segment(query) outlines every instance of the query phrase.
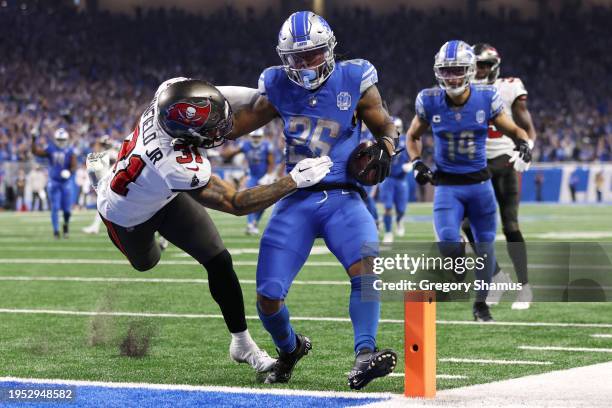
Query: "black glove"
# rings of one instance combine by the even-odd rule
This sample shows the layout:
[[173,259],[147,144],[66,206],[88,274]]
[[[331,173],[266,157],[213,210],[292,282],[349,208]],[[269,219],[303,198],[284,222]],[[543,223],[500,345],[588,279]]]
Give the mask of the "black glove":
[[413,168],[415,180],[421,185],[425,185],[425,184],[429,183],[433,184],[433,177],[434,175],[430,168],[420,160],[418,159],[413,162]]
[[532,158],[532,153],[528,142],[522,139],[520,139],[517,144],[517,147],[515,148],[519,153],[519,157],[526,163],[527,163],[531,162]]
[[360,172],[360,176],[366,175],[373,169],[375,169],[376,175],[376,183],[380,183],[390,174],[391,162],[391,157],[387,151],[387,150],[382,142],[382,146],[377,143],[375,143],[361,152],[360,155],[369,155],[371,158],[365,168]]

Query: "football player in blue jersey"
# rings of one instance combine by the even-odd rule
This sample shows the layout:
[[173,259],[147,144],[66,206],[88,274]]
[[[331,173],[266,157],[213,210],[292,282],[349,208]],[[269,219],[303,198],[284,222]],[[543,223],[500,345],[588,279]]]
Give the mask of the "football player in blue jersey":
[[[397,228],[396,232],[398,236],[404,236],[405,232],[404,223],[404,215],[406,210],[408,199],[408,184],[406,178],[407,174],[411,167],[409,162],[409,158],[405,149],[405,139],[401,139],[398,146],[400,153],[395,155],[392,160],[390,174],[380,186],[380,200],[384,203],[385,212],[383,218],[385,233],[382,242],[389,243],[393,242],[392,221],[392,215],[393,207],[395,207],[396,223]],[[403,121],[399,118],[393,118],[394,124],[399,133],[403,134]]]
[[384,107],[376,84],[378,80],[376,69],[369,61],[358,59],[336,62],[334,57],[335,37],[328,23],[310,10],[293,13],[284,23],[279,33],[277,50],[283,65],[265,69],[259,79],[259,95],[251,105],[235,111],[233,137],[237,137],[262,126],[277,117],[283,118],[286,144],[286,167],[290,171],[301,158],[328,155],[334,163],[331,170],[318,186],[287,196],[277,204],[261,240],[257,271],[257,309],[264,327],[271,335],[279,351],[279,359],[266,379],[267,383],[288,382],[295,365],[312,347],[310,339],[294,331],[285,302],[291,283],[306,261],[315,240],[320,236],[345,269],[351,281],[349,312],[354,331],[355,364],[348,377],[348,385],[353,389],[361,389],[374,379],[389,374],[395,367],[396,355],[392,350],[378,350],[376,340],[380,309],[379,299],[372,293],[375,276],[367,267],[369,257],[377,255],[377,228],[363,201],[356,179],[347,172],[349,157],[359,143],[361,120],[377,139],[367,150],[369,161],[363,171],[373,173],[375,181],[380,182],[389,174],[391,160],[397,141],[397,131]]
[[[250,133],[250,140],[242,142],[234,148],[231,148],[221,155],[225,158],[229,158],[241,152],[245,154],[249,169],[249,175],[247,181],[247,188],[270,184],[274,182],[276,178],[274,173],[275,165],[274,149],[272,145],[268,140],[264,140],[264,128],[260,128]],[[246,233],[249,235],[255,235],[259,234],[258,224],[263,214],[263,210],[247,215],[247,224]]]
[[69,224],[73,200],[72,181],[73,175],[77,167],[77,159],[73,149],[69,144],[69,133],[63,128],[59,128],[54,132],[53,139],[53,143],[49,143],[44,149],[36,144],[37,138],[36,133],[33,137],[31,151],[36,157],[47,158],[49,163],[49,171],[48,194],[50,200],[51,210],[51,219],[55,238],[60,238],[59,227],[59,213],[60,207],[63,212],[63,237],[68,239],[69,231]]
[[[517,153],[515,159],[524,168],[532,160],[526,132],[515,124],[508,114],[504,113],[502,100],[496,88],[492,85],[472,84],[476,69],[476,57],[472,48],[463,41],[452,40],[444,44],[435,57],[434,70],[439,87],[422,90],[416,98],[416,114],[407,133],[407,148],[413,164],[416,181],[421,184],[431,182],[436,185],[433,204],[435,230],[443,255],[457,257],[465,256],[465,250],[460,238],[460,227],[464,216],[468,218],[476,243],[477,254],[486,258],[485,268],[475,269],[477,279],[490,283],[495,262],[493,245],[496,233],[496,201],[487,166],[485,145],[489,121],[515,141]],[[435,174],[420,160],[421,148],[420,138],[431,125],[434,138],[434,152]],[[473,309],[474,319],[480,321],[493,321],[485,301],[487,290],[481,290],[477,294]]]

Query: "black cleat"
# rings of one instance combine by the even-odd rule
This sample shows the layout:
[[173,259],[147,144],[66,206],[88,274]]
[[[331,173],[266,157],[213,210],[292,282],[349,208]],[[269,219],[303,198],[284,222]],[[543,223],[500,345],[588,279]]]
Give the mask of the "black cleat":
[[360,390],[376,378],[383,377],[393,372],[397,361],[397,356],[395,352],[389,349],[378,351],[373,351],[369,349],[360,350],[355,359],[355,364],[348,377],[348,384],[352,390]]
[[296,348],[292,353],[288,353],[278,350],[279,357],[266,377],[264,382],[267,384],[280,383],[287,383],[290,379],[294,368],[298,361],[312,349],[312,345],[309,338],[300,334],[296,334]]
[[473,306],[473,315],[475,321],[484,322],[493,322],[494,320],[491,315],[488,305],[484,302],[475,302]]
[[69,239],[69,228],[68,224],[63,224],[63,238],[67,239],[68,237]]

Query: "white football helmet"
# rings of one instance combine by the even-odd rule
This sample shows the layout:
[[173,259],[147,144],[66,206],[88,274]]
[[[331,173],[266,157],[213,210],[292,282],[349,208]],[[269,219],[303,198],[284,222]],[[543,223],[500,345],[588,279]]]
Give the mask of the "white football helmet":
[[453,96],[461,95],[469,85],[474,78],[476,71],[476,57],[473,50],[467,43],[457,40],[453,40],[445,43],[436,54],[434,64],[434,72],[440,87],[444,89],[448,95]]
[[491,65],[490,74],[484,78],[478,79],[476,76],[473,81],[474,83],[493,84],[499,76],[500,72],[501,57],[496,49],[488,43],[479,43],[472,46],[477,60],[477,66],[482,63]]
[[301,11],[292,14],[283,24],[279,33],[277,51],[286,72],[291,81],[309,90],[315,89],[322,85],[327,78],[331,75],[335,67],[334,52],[336,41],[334,34],[326,20],[311,11]]
[[263,126],[262,128],[257,129],[249,134],[252,146],[257,147],[263,142],[264,132]]
[[53,138],[56,145],[61,148],[66,147],[68,144],[69,139],[69,135],[67,131],[63,128],[59,128],[54,132],[54,136]]

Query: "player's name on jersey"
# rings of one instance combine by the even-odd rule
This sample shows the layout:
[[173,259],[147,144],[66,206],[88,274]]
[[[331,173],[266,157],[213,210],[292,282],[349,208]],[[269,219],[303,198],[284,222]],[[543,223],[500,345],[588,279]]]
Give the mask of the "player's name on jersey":
[[[155,125],[155,105],[152,103],[147,109],[142,116],[142,126],[143,136],[142,134],[143,145],[146,147],[149,143],[157,138],[157,128]],[[149,151],[149,149],[145,150],[145,153],[153,165],[156,165],[164,156],[158,145],[153,150]]]

